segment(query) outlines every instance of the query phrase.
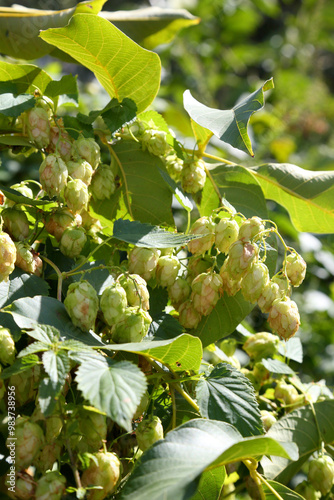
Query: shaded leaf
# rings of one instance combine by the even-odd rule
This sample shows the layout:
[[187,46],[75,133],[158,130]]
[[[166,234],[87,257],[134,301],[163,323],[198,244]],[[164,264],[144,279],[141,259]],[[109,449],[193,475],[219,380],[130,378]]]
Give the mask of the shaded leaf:
[[272,426],[267,435],[280,441],[293,442],[298,446],[300,458],[298,462],[292,462],[283,458],[272,457],[268,458],[264,457],[261,462],[266,477],[270,479],[274,479],[285,484],[293,477],[307,460],[311,454],[320,449],[322,438],[326,445],[334,441],[334,424],[332,416],[334,413],[334,400],[329,400],[314,404],[314,408],[319,427],[321,433],[320,437],[314,416],[310,407],[304,407],[293,411],[282,418]]
[[221,140],[230,145],[253,156],[254,156],[251,143],[247,131],[248,122],[252,114],[260,109],[264,106],[264,91],[274,88],[272,79],[266,82],[261,88],[251,94],[246,98],[240,101],[230,110],[217,110],[206,106],[197,101],[191,94],[189,90],[184,91],[184,107],[194,122],[209,130]]
[[0,307],[4,307],[6,306],[15,300],[25,297],[33,297],[38,294],[47,296],[48,294],[49,287],[45,280],[34,275],[26,273],[16,267],[7,282],[3,281],[0,284]]
[[167,313],[162,313],[153,317],[150,310],[150,314],[153,319],[152,323],[150,325],[148,334],[154,336],[154,339],[169,339],[174,338],[182,334],[184,330],[177,319]]
[[91,124],[100,116],[101,116],[109,129],[111,133],[113,133],[120,128],[129,121],[133,120],[136,116],[136,105],[131,99],[125,98],[120,103],[115,97],[101,110],[91,111],[89,115],[85,115],[78,113],[77,117],[80,122],[87,124]]
[[101,356],[87,356],[85,362],[80,365],[76,374],[76,381],[85,398],[94,406],[101,411],[105,412],[113,421],[130,432],[132,428],[131,421],[142,396],[146,390],[147,384],[145,376],[137,366],[127,361],[115,362],[109,358],[104,358]]
[[295,372],[285,363],[279,360],[275,359],[268,358],[264,359],[264,357],[261,361],[265,368],[271,372],[274,373],[284,374],[289,375],[293,375]]
[[141,223],[137,221],[132,221],[119,219],[114,222],[114,228],[113,237],[119,240],[127,242],[139,247],[154,248],[165,248],[178,247],[184,245],[189,241],[197,237],[195,236],[169,232],[158,227],[147,224]]
[[263,190],[265,197],[273,200],[283,206],[289,213],[292,222],[297,230],[316,233],[334,233],[334,172],[328,171],[310,171],[291,164],[265,164],[257,167],[253,167],[249,169],[256,177]]
[[21,358],[17,358],[12,365],[2,370],[0,377],[2,379],[7,379],[13,375],[19,374],[34,367],[36,364],[40,363],[39,357],[35,354],[31,354]]
[[226,363],[219,363],[208,375],[200,379],[196,387],[196,395],[201,414],[204,418],[223,421],[234,425],[243,436],[259,435],[263,433],[263,426],[260,412],[253,386],[247,378],[238,370]]
[[258,456],[264,454],[273,454],[289,456],[296,459],[297,455],[293,443],[284,446],[270,438],[264,436],[245,438],[230,424],[212,420],[194,419],[169,432],[164,439],[157,442],[143,454],[138,465],[134,470],[123,490],[121,496],[121,500],[157,500],[163,498],[167,500],[182,500],[190,498],[196,493],[201,473],[208,467],[213,464],[220,466],[230,462]]
[[27,94],[22,94],[15,96],[11,93],[2,93],[0,96],[0,113],[6,116],[13,117],[18,117],[22,113],[27,110],[33,108],[35,105],[35,97],[31,95]]
[[[158,91],[160,83],[160,60],[157,54],[148,51],[142,48],[125,35],[117,28],[103,18],[87,14],[76,14],[71,19],[68,25],[63,28],[56,28],[43,31],[40,35],[42,39],[62,50],[94,73],[96,77],[112,98],[116,98],[120,102],[125,98],[131,98],[137,107],[137,112],[143,111],[152,103]],[[127,64],[124,64],[125,53]]]
[[50,205],[50,200],[37,200],[27,197],[23,195],[19,192],[14,189],[7,187],[0,186],[1,190],[6,196],[9,199],[17,203],[30,206],[37,206]]
[[58,384],[55,386],[49,377],[44,377],[41,381],[39,385],[38,400],[42,413],[46,416],[48,416],[52,414],[56,406],[57,402],[57,398],[61,389]]

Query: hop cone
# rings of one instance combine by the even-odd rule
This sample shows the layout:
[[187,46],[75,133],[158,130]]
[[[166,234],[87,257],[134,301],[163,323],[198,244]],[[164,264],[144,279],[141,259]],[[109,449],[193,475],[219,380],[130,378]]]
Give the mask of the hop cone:
[[59,196],[59,195],[65,187],[67,182],[68,172],[66,165],[59,155],[53,154],[49,154],[44,160],[41,165],[39,169],[40,181],[44,190],[48,195],[51,199],[54,196]]
[[99,306],[98,296],[92,285],[86,281],[80,281],[69,285],[66,297],[64,301],[64,305],[74,325],[75,325],[84,330],[88,330],[94,328]]
[[108,198],[114,193],[116,188],[115,179],[114,175],[113,170],[110,165],[102,164],[97,168],[92,177],[90,186],[90,190],[94,199],[101,200]]
[[79,137],[73,144],[72,152],[74,156],[78,155],[85,160],[91,165],[93,169],[97,168],[97,167],[100,162],[100,148],[98,144],[93,140],[95,139],[89,138]]
[[[80,432],[83,438],[79,443],[79,451],[87,451],[93,453],[99,450],[102,446],[103,440],[106,440],[107,432],[107,425],[106,416],[95,412],[86,410],[82,410],[80,413],[80,419],[79,426]],[[81,450],[80,444],[84,448]]]
[[139,448],[144,451],[151,447],[154,443],[164,437],[163,428],[161,421],[158,416],[153,416],[150,418],[142,421],[138,426],[136,432],[136,437]]
[[201,217],[200,219],[196,220],[191,229],[191,234],[198,235],[206,235],[201,238],[195,239],[188,242],[188,248],[190,252],[194,255],[199,255],[204,253],[209,250],[213,246],[215,239],[214,230],[215,232],[215,225],[210,218],[206,217]]
[[139,274],[146,282],[155,277],[155,273],[157,264],[159,257],[159,251],[155,249],[150,249],[146,248],[136,247],[131,252],[129,255],[129,265],[128,269],[131,274]]
[[11,236],[14,240],[18,241],[22,241],[28,237],[29,233],[29,222],[26,214],[23,210],[15,208],[8,208],[3,210],[1,214],[3,221],[3,225],[6,230]]
[[122,317],[119,322],[114,325],[112,335],[112,340],[117,343],[140,342],[147,333],[152,320],[151,316],[147,312],[140,308],[136,307],[128,307],[125,311]]
[[50,144],[48,150],[59,154],[64,161],[68,161],[71,157],[72,153],[72,141],[70,137],[60,124],[57,126],[52,126],[50,130]]
[[35,500],[61,500],[65,493],[66,487],[66,478],[57,471],[48,472],[37,481],[36,493]]
[[[35,484],[34,480],[32,476],[26,472],[20,471],[19,475],[16,473],[15,482],[15,493],[8,489],[6,493],[7,493],[8,497],[13,499],[20,500],[31,500],[34,496],[35,488]],[[8,479],[7,479],[5,483],[7,488],[11,486]]]
[[94,454],[97,464],[92,461],[90,467],[84,471],[81,478],[83,487],[94,486],[101,486],[103,489],[95,490],[89,490],[87,493],[87,500],[102,500],[115,490],[121,474],[121,465],[119,459],[114,453],[106,452],[99,452]]
[[0,231],[0,281],[7,281],[9,276],[13,271],[15,267],[16,255],[16,248],[14,243],[8,234]]
[[58,462],[60,458],[62,448],[60,444],[56,442],[47,443],[38,454],[34,460],[33,459],[33,464],[40,472],[44,473],[49,470],[51,470],[55,462]]
[[162,287],[166,287],[172,285],[175,281],[177,277],[180,267],[180,263],[176,256],[161,256],[158,260],[156,270],[156,279],[158,284]]
[[127,295],[125,290],[121,285],[115,284],[117,285],[112,285],[105,288],[102,294],[100,302],[100,306],[104,316],[106,323],[111,326],[118,322],[122,317],[126,309],[128,304],[127,299]]
[[59,242],[65,230],[66,229],[75,225],[81,225],[81,218],[79,214],[74,215],[68,208],[61,208],[47,216],[45,223],[45,228],[47,232],[55,237]]
[[68,227],[63,233],[61,237],[60,244],[60,249],[62,253],[66,256],[70,258],[74,258],[78,257],[81,253],[87,241],[87,237],[84,229],[80,227]]
[[88,200],[89,202],[89,197],[88,190],[86,184],[82,180],[78,179],[73,179],[68,182],[65,188],[64,193],[64,198],[69,209],[76,213],[80,213],[83,209],[87,208]]
[[303,281],[305,277],[306,271],[306,263],[302,257],[296,252],[295,252],[288,255],[286,259],[286,274],[290,281],[293,286],[298,287]]
[[195,329],[198,325],[201,319],[201,314],[195,309],[192,300],[188,300],[179,306],[179,321],[181,325],[185,328],[190,329]]
[[270,309],[268,321],[271,328],[273,332],[278,334],[281,339],[287,340],[293,336],[297,331],[299,327],[300,323],[300,318],[298,310],[296,303],[288,298],[283,299],[276,299],[273,303]]
[[299,483],[295,489],[296,493],[300,494],[305,500],[318,500],[322,497],[320,492],[315,490],[314,487],[307,481],[305,480],[300,483]]
[[9,380],[9,385],[16,387],[16,399],[19,405],[21,406],[34,399],[35,399],[40,376],[40,369],[39,365],[35,365],[34,367],[21,373],[16,374],[11,376]]
[[[16,466],[20,469],[26,468],[31,464],[41,448],[44,444],[44,436],[41,427],[37,424],[29,421],[28,417],[18,417],[16,420],[15,430],[16,444],[15,450],[16,454],[15,458]],[[10,446],[13,441],[9,436],[6,443],[6,444],[10,451]]]
[[184,191],[189,193],[194,194],[203,189],[206,180],[205,163],[201,160],[193,160],[195,161],[185,163],[181,175],[181,184]]
[[239,232],[239,227],[236,221],[232,219],[227,219],[225,218],[220,220],[218,224],[215,227],[215,244],[219,251],[223,253],[227,254],[231,244],[237,241]]
[[262,220],[258,217],[255,216],[249,219],[248,219],[241,224],[239,231],[239,239],[244,241],[248,241],[254,238],[254,237],[265,229],[265,227]]
[[73,179],[79,179],[88,186],[91,182],[92,177],[93,173],[93,170],[90,164],[85,160],[80,158],[72,161],[67,161],[68,175]]
[[179,158],[175,155],[168,155],[165,160],[166,169],[171,178],[176,182],[177,182],[181,181],[182,171],[184,164],[183,160]]
[[281,299],[286,296],[290,295],[291,288],[288,283],[288,280],[283,276],[274,276],[267,284],[264,288],[260,296],[257,301],[258,305],[262,312],[268,313],[275,299]]
[[324,496],[330,491],[334,483],[334,463],[332,458],[328,455],[323,455],[311,461],[309,466],[308,479],[312,486]]
[[26,122],[28,135],[30,140],[35,143],[38,148],[45,148],[49,145],[50,139],[50,129],[49,116],[46,110],[41,107],[36,107],[26,112]]
[[203,273],[196,277],[193,281],[191,286],[192,290],[191,298],[194,307],[200,314],[205,316],[209,315],[218,301],[219,297],[219,290],[222,286],[222,280],[219,274],[211,272],[212,273]]
[[26,272],[36,274],[34,275],[40,276],[42,272],[43,263],[39,256],[31,250],[29,245],[27,245],[22,242],[15,243],[17,255],[15,265]]
[[230,296],[234,296],[241,288],[242,279],[236,279],[230,275],[229,270],[227,264],[229,259],[225,260],[224,264],[221,268],[219,273],[222,280],[222,290],[228,294]]
[[117,278],[119,282],[126,292],[127,299],[129,306],[138,306],[145,310],[149,310],[149,293],[147,287],[146,281],[142,277],[137,274],[131,274],[129,275],[123,274]]
[[264,428],[266,432],[274,425],[277,420],[276,419],[272,412],[270,412],[266,410],[261,410],[261,417]]
[[191,287],[185,278],[178,277],[173,284],[168,287],[168,294],[172,304],[176,308],[174,309],[178,309],[182,303],[186,301],[189,297],[191,293]]
[[188,259],[187,272],[187,281],[191,284],[194,278],[200,274],[204,272],[207,272],[213,265],[213,261],[210,259],[194,256],[193,256]]
[[276,399],[282,400],[283,401],[285,405],[293,405],[297,402],[299,401],[300,397],[303,398],[303,396],[299,394],[297,390],[294,386],[283,381],[280,381],[276,386],[274,395]]
[[230,276],[236,279],[240,279],[247,271],[256,260],[258,256],[258,249],[257,245],[246,242],[242,242],[240,239],[230,246],[228,258],[226,262],[226,271],[229,271]]
[[264,358],[272,357],[277,351],[279,343],[279,339],[274,335],[268,332],[258,332],[258,333],[251,335],[246,341],[243,346],[243,348],[246,352],[250,358],[252,358],[256,361],[260,360]]
[[143,150],[148,150],[152,154],[158,156],[164,156],[170,148],[169,144],[167,142],[167,133],[163,131],[151,129],[146,129],[143,134],[141,138],[142,142]]
[[245,299],[254,304],[259,298],[261,294],[269,282],[269,273],[268,269],[266,265],[262,263],[255,263],[251,267],[242,280],[241,287],[242,293]]
[[10,365],[14,362],[15,358],[15,343],[11,335],[9,330],[6,328],[0,327],[0,363],[5,365],[6,364]]

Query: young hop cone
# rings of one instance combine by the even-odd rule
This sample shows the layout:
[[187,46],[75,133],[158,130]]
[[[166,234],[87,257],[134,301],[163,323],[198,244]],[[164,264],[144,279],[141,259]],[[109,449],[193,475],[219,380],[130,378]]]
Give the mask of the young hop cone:
[[305,480],[300,483],[299,483],[295,489],[295,492],[299,494],[306,500],[320,500],[321,496],[321,495],[320,491],[316,491],[315,488],[307,481]]
[[128,269],[131,274],[137,274],[141,276],[146,282],[155,277],[156,268],[160,254],[159,250],[139,247],[135,247],[130,253],[128,263]]
[[227,254],[230,247],[238,238],[239,231],[239,227],[236,221],[232,219],[223,218],[219,222],[215,227],[215,244],[219,251],[223,253]]
[[78,179],[73,179],[68,182],[65,188],[64,193],[64,198],[69,209],[74,213],[80,213],[83,209],[87,208],[89,197],[88,189],[86,185],[82,180]]
[[334,483],[334,462],[332,458],[328,455],[323,455],[311,461],[309,467],[308,475],[308,479],[312,486],[324,496],[329,493]]
[[295,252],[288,255],[286,259],[286,274],[290,281],[293,286],[298,287],[303,281],[305,277],[306,271],[306,263],[302,257],[296,252]]
[[1,215],[3,222],[3,226],[5,230],[9,233],[14,240],[19,241],[23,241],[28,237],[29,233],[29,222],[26,214],[23,210],[16,208],[7,208],[2,211]]
[[230,275],[228,265],[228,259],[226,259],[223,265],[220,270],[220,276],[222,280],[222,291],[226,292],[228,296],[234,296],[241,289],[242,279],[240,278],[235,278]]
[[243,241],[249,241],[253,239],[254,237],[265,229],[262,219],[256,216],[253,217],[249,219],[248,219],[241,224],[239,231],[239,239]]
[[87,331],[94,328],[99,306],[99,302],[97,294],[93,286],[87,281],[81,281],[70,284],[68,288],[67,295],[64,301],[64,305],[74,325],[78,326],[81,330]]
[[16,400],[19,406],[21,406],[35,399],[40,378],[41,370],[39,365],[35,365],[34,367],[24,371],[24,372],[12,375],[9,379],[9,386],[16,386],[16,395],[15,393]]
[[63,234],[66,229],[73,226],[80,226],[82,221],[80,214],[74,214],[66,207],[58,208],[58,209],[47,216],[45,222],[45,228],[47,232],[55,237],[57,241],[60,241]]
[[125,311],[118,323],[113,326],[112,335],[112,340],[116,343],[141,342],[142,340],[148,332],[152,319],[148,312],[138,307],[128,307]]
[[49,470],[51,470],[55,462],[59,461],[61,455],[62,447],[59,443],[55,442],[45,444],[33,461],[32,465],[40,472],[44,473]]
[[70,160],[72,153],[72,140],[68,134],[64,129],[61,123],[60,124],[58,119],[58,126],[52,126],[50,129],[50,143],[47,151],[56,152],[59,154],[64,161]]
[[271,357],[276,353],[279,345],[279,340],[277,336],[272,334],[268,332],[259,332],[254,334],[247,338],[246,342],[244,343],[243,348],[250,358],[252,358],[256,361],[260,361],[262,358],[266,358]]
[[142,277],[137,274],[121,274],[117,280],[124,289],[125,290],[128,303],[131,306],[138,306],[145,310],[149,310],[149,293],[147,287],[146,281]]
[[150,153],[156,156],[163,156],[167,153],[170,148],[169,144],[167,142],[167,133],[163,131],[159,130],[150,129],[146,129],[142,135],[141,139],[144,152],[147,149]]
[[11,450],[11,444],[15,442],[15,464],[18,470],[26,468],[30,466],[44,444],[44,436],[41,427],[37,424],[30,421],[28,417],[17,417],[15,425],[15,436],[16,440],[14,441],[10,436],[7,438],[6,445],[9,450]]
[[[13,491],[8,489],[6,493],[7,493],[8,497],[9,498],[17,500],[29,500],[35,497],[35,483],[34,479],[31,475],[26,472],[20,471],[18,474],[16,471],[15,482],[15,490]],[[4,482],[6,483],[6,487],[10,486],[9,482]]]
[[67,182],[68,172],[66,164],[59,155],[53,154],[49,154],[43,161],[40,166],[39,171],[40,181],[44,190],[48,195],[51,198],[55,196],[59,196],[65,187]]
[[34,142],[37,147],[41,149],[45,148],[49,145],[50,141],[50,123],[49,116],[46,110],[41,107],[36,107],[26,112],[26,123],[28,135],[29,139]]
[[179,158],[174,154],[172,155],[168,155],[165,159],[165,163],[166,169],[171,178],[176,182],[180,182],[182,174],[182,172],[184,164],[183,160]]
[[94,486],[101,486],[103,489],[92,489],[87,491],[87,500],[102,500],[115,491],[118,482],[121,474],[121,465],[119,459],[114,453],[106,452],[99,452],[94,454],[97,463],[92,460],[90,465],[83,473],[81,479],[83,487]]
[[48,472],[37,481],[35,500],[61,500],[66,490],[66,478],[61,474],[57,471],[51,471],[53,472]]
[[261,294],[269,282],[269,271],[266,265],[263,263],[254,262],[249,270],[243,278],[241,284],[241,290],[244,297],[248,302],[254,303],[258,300]]
[[191,287],[187,280],[181,277],[178,277],[173,284],[168,287],[168,294],[172,304],[175,309],[178,309],[182,303],[184,303],[189,297],[191,293]]
[[203,189],[206,180],[205,163],[200,159],[198,160],[188,161],[184,163],[181,175],[181,184],[184,191],[192,194],[196,194],[198,192]]
[[281,299],[286,296],[289,296],[291,292],[291,288],[286,277],[278,275],[273,277],[267,284],[262,291],[257,301],[258,305],[260,309],[263,313],[268,313],[275,299]]
[[268,321],[271,328],[273,332],[278,334],[281,339],[287,340],[293,336],[297,331],[299,327],[300,323],[300,318],[297,306],[295,302],[286,297],[285,299],[276,299],[273,303],[270,309]]
[[190,329],[196,329],[201,319],[201,315],[194,307],[193,302],[189,299],[180,305],[179,310],[179,321],[181,325],[185,328]]
[[170,256],[161,256],[158,260],[156,270],[156,278],[157,284],[163,287],[167,287],[173,284],[177,278],[178,272],[181,266],[179,261],[176,256]]
[[87,187],[91,182],[93,171],[92,166],[84,159],[79,158],[75,160],[67,161],[66,166],[67,164],[68,172],[69,176],[73,179],[80,179]]
[[193,281],[191,286],[192,290],[191,299],[193,303],[194,308],[202,315],[206,316],[210,314],[219,299],[219,291],[222,286],[222,280],[219,274],[212,272],[208,273],[203,273],[196,277]]
[[266,410],[261,410],[261,418],[264,428],[266,432],[275,424],[277,420],[276,419],[272,412],[270,412]]
[[103,200],[110,197],[116,190],[115,178],[113,170],[110,165],[102,164],[95,171],[92,177],[90,187],[90,191],[92,195],[95,200]]
[[226,267],[225,270],[229,273],[232,278],[239,279],[244,276],[251,266],[258,258],[258,246],[249,242],[245,242],[238,240],[231,245],[226,263]]
[[73,144],[72,153],[75,158],[78,155],[85,160],[91,165],[93,169],[96,169],[101,160],[100,153],[100,148],[93,138],[86,138],[81,135]]
[[207,251],[213,246],[215,239],[215,225],[211,218],[207,217],[201,217],[195,221],[193,225],[191,230],[191,234],[198,235],[205,235],[203,237],[189,241],[188,246],[189,251],[194,255],[199,255],[203,254]]
[[4,365],[10,365],[14,362],[15,358],[15,343],[11,335],[10,331],[6,328],[0,327],[0,363]]
[[124,288],[118,284],[114,284],[105,288],[101,296],[100,302],[100,306],[104,316],[106,323],[111,326],[120,321],[128,305],[127,296],[126,292]]
[[136,437],[139,448],[144,451],[151,447],[154,443],[164,437],[163,428],[161,421],[158,416],[151,416],[153,417],[144,420],[139,424],[136,430]]
[[292,385],[288,384],[284,381],[279,381],[276,386],[274,394],[275,398],[283,401],[284,404],[289,406],[291,405],[295,405],[300,402],[304,400],[304,396],[298,393],[297,389]]
[[37,276],[41,276],[43,266],[43,262],[39,256],[31,250],[30,246],[22,242],[15,243],[17,254],[16,258],[15,265],[24,271],[30,273],[34,274]]
[[79,431],[82,437],[78,444],[78,450],[82,452],[87,452],[93,453],[98,451],[102,446],[104,440],[106,440],[107,432],[107,423],[106,416],[95,412],[94,411],[82,410],[79,415],[80,419],[79,424]]
[[4,232],[0,231],[0,281],[8,281],[8,277],[13,271],[15,267],[16,255],[16,248],[14,243],[8,234]]
[[208,272],[210,268],[212,268],[213,264],[213,260],[208,258],[203,258],[200,256],[193,256],[188,259],[187,270],[187,276],[186,278],[188,283],[191,284],[194,278],[195,278],[200,274],[206,272]]
[[62,253],[66,256],[70,258],[74,258],[78,257],[81,253],[87,241],[87,237],[84,229],[80,227],[68,227],[63,233],[60,240],[60,249]]

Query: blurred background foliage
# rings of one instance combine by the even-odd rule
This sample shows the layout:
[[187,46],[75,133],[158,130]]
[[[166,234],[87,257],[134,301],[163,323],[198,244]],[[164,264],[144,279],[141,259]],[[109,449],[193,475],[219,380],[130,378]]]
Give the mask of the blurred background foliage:
[[[318,170],[334,170],[334,2],[330,0],[210,0],[158,0],[144,1],[108,0],[103,10],[128,10],[141,7],[156,6],[167,8],[186,8],[192,14],[201,18],[201,24],[182,30],[172,43],[156,47],[162,61],[162,85],[155,105],[187,147],[194,147],[188,116],[183,109],[182,96],[185,89],[190,89],[194,97],[208,106],[223,109],[230,109],[240,97],[259,88],[265,80],[274,77],[275,89],[266,93],[266,107],[251,118],[251,135],[256,157],[250,158],[213,139],[208,152],[248,166],[269,162],[293,163],[305,169]],[[303,322],[299,334],[304,348],[304,362],[301,367],[295,366],[305,381],[325,379],[329,385],[334,385],[334,239],[332,235],[299,234],[292,225],[286,211],[273,201],[268,201],[269,217],[276,222],[288,243],[302,253],[308,264],[307,279],[294,293],[293,298],[298,304]],[[54,78],[70,72],[80,74],[82,96],[79,111],[102,108],[109,98],[88,72],[83,68],[46,57],[39,62]],[[11,184],[26,178],[35,178],[40,158],[33,155],[24,162],[19,158],[5,156],[0,173],[0,181]],[[33,8],[62,9],[71,7],[79,3],[74,0],[35,1]],[[249,326],[258,332],[267,329],[266,318],[255,308],[249,319]],[[31,7],[31,0],[20,0],[20,4]],[[11,6],[12,0],[2,0],[2,6]]]

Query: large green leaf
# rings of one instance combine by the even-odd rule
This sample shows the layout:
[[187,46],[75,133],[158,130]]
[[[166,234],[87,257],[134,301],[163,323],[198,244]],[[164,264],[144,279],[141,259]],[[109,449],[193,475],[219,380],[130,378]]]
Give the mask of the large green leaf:
[[221,466],[213,469],[204,471],[201,476],[197,490],[195,494],[190,500],[215,500],[220,499],[220,495],[226,476],[226,471],[225,466]]
[[203,318],[196,329],[192,331],[192,334],[200,338],[204,347],[232,333],[240,322],[250,313],[254,306],[245,300],[242,296],[241,292],[230,298],[225,292],[223,296],[218,302],[211,314]]
[[240,101],[230,110],[217,110],[206,106],[196,100],[191,94],[189,90],[184,91],[184,107],[194,122],[209,130],[221,140],[242,151],[254,156],[250,139],[248,135],[247,128],[249,120],[252,114],[262,108],[264,104],[264,91],[268,90],[273,88],[273,80],[270,79],[259,89],[251,94],[246,98]]
[[[273,457],[268,458],[264,457],[261,462],[265,475],[270,479],[274,479],[286,485],[290,480],[298,471],[311,454],[320,449],[322,438],[326,445],[334,441],[334,424],[333,420],[334,410],[334,400],[328,400],[314,404],[315,413],[319,427],[318,429],[312,410],[309,406],[295,410],[284,417],[272,426],[267,435],[273,438],[281,441],[294,442],[298,446],[300,458],[298,462],[290,462],[288,459]],[[318,435],[320,430],[321,436]]]
[[26,297],[16,300],[2,311],[9,313],[13,316],[15,322],[20,329],[34,329],[40,324],[49,325],[54,327],[60,331],[60,338],[64,340],[69,339],[73,339],[78,340],[90,346],[101,347],[102,343],[99,337],[92,332],[85,332],[74,326],[67,313],[64,305],[59,301],[51,297],[35,296],[32,298]]
[[196,395],[201,414],[205,418],[227,422],[235,426],[243,436],[259,435],[263,433],[263,426],[260,412],[253,386],[245,376],[238,370],[226,363],[219,363],[209,374],[200,379],[196,387]]
[[26,273],[20,269],[16,268],[10,276],[10,278],[7,282],[3,281],[0,284],[0,306],[1,308],[6,306],[15,300],[25,297],[33,297],[38,294],[47,296],[48,294],[49,287],[46,281],[34,275]]
[[289,213],[294,226],[300,231],[318,233],[334,233],[334,172],[330,171],[309,171],[291,164],[265,164],[257,167],[253,167],[249,169],[256,177],[262,188],[266,198],[272,199],[286,208]]
[[[47,73],[37,66],[29,64],[12,64],[4,61],[0,61],[1,84],[0,88],[2,88],[6,82],[9,87],[15,94],[19,94],[28,93],[33,94],[36,89],[38,89],[43,93],[49,83],[52,79]],[[1,9],[0,11],[0,24],[1,22]],[[2,35],[1,36],[2,31],[0,29],[0,40]]]
[[119,219],[115,221],[114,226],[113,237],[122,241],[133,244],[138,247],[155,248],[167,248],[183,246],[191,240],[197,237],[193,235],[187,235],[169,232],[162,229],[156,226],[141,223],[138,221],[132,221]]
[[147,385],[145,376],[141,370],[135,365],[127,361],[116,362],[110,359],[99,356],[87,354],[84,361],[77,370],[76,375],[76,381],[85,398],[94,406],[101,411],[105,412],[113,421],[128,431],[132,431],[132,419],[135,412],[146,389]]
[[91,202],[90,207],[91,214],[97,218],[103,217],[103,223],[112,228],[113,224],[112,220],[116,218],[130,218],[148,224],[174,226],[174,222],[171,209],[172,198],[172,194],[167,185],[162,182],[161,176],[158,168],[164,169],[163,162],[157,157],[152,155],[146,151],[142,151],[141,146],[135,142],[124,141],[112,147],[120,169],[121,185],[116,192],[112,195],[110,199]]
[[36,59],[52,52],[55,49],[39,37],[39,33],[41,29],[45,29],[58,27],[66,25],[74,13],[85,12],[93,14],[97,14],[102,8],[106,0],[90,0],[92,1],[81,2],[75,7],[60,11],[28,9],[19,5],[11,8],[0,8],[0,53],[19,59],[25,59],[29,60]]
[[199,23],[200,19],[192,15],[187,11],[183,9],[170,9],[155,7],[151,7],[130,11],[104,12],[100,15],[111,22],[132,39],[147,49],[153,49],[154,47],[163,43],[169,43],[180,29],[194,25]]
[[77,14],[72,17],[70,22],[66,27],[50,29],[41,33],[41,37],[46,41],[67,53],[77,61],[92,71],[111,97],[116,99],[120,102],[125,98],[129,98],[135,103],[138,113],[147,108],[153,101],[159,89],[161,65],[158,55],[142,48],[125,35],[117,28],[103,18],[87,14]]
[[271,438],[262,436],[258,437],[244,438],[232,425],[212,420],[194,419],[168,433],[165,439],[159,441],[143,454],[139,463],[130,477],[123,490],[121,496],[121,500],[157,500],[163,498],[167,500],[183,500],[188,499],[196,493],[201,473],[213,464],[217,467],[231,462],[266,454],[275,454],[287,457],[290,453],[291,458],[296,459],[297,455],[293,443],[284,446]]
[[248,217],[255,215],[264,218],[268,218],[265,198],[258,180],[245,167],[237,165],[233,166],[229,166],[224,164],[220,164],[209,167],[209,175],[205,184],[199,209],[202,216],[206,216],[211,215],[212,211],[222,204],[218,196],[217,189],[220,194],[220,198],[226,198],[230,204],[234,206],[236,210]]

